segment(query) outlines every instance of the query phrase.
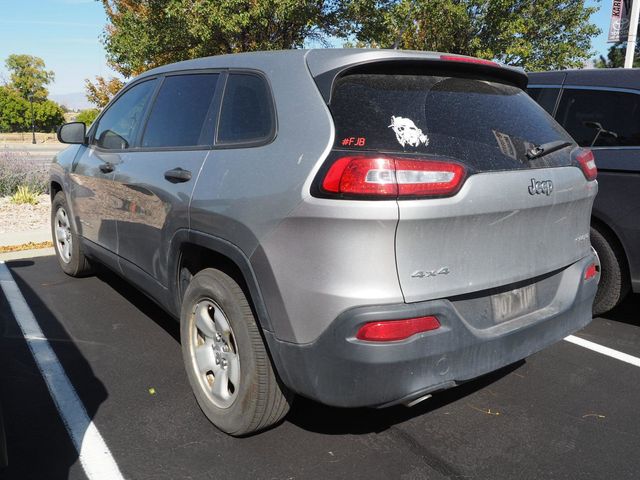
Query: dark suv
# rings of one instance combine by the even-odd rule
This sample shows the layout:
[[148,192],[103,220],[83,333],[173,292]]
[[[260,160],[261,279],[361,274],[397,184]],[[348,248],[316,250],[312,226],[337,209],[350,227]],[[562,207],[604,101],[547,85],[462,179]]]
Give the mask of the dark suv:
[[588,324],[599,275],[597,259],[589,243],[589,218],[598,183],[591,151],[580,148],[524,91],[528,79],[523,72],[478,59],[430,53],[354,49],[268,52],[205,58],[156,68],[131,81],[85,133],[84,124],[68,124],[59,129],[60,140],[77,144],[59,154],[51,169],[52,227],[60,266],[71,275],[86,274],[92,262],[105,263],[140,288],[181,321],[181,341],[187,374],[201,408],[219,428],[236,436],[258,430],[278,421],[287,412],[292,391],[338,407],[410,405],[442,390],[524,358]]
[[599,172],[599,193],[595,200],[591,220],[591,242],[599,255],[602,266],[601,278],[594,305],[594,315],[602,314],[618,305],[629,291],[640,292],[640,69],[587,69],[538,73],[530,74],[528,92],[537,101],[569,132],[580,146],[587,147],[593,151]]

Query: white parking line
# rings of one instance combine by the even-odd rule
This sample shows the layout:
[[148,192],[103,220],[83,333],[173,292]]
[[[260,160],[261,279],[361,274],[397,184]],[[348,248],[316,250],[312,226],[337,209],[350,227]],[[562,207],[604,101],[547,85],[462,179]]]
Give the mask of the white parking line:
[[53,400],[78,453],[81,464],[89,480],[100,479],[124,479],[110,451],[98,430],[87,414],[86,410],[54,352],[33,315],[5,263],[0,260],[0,285],[39,369],[46,383]]
[[563,339],[569,342],[583,347],[608,356],[635,366],[640,367],[640,358],[615,350],[581,338],[573,335],[571,335]]

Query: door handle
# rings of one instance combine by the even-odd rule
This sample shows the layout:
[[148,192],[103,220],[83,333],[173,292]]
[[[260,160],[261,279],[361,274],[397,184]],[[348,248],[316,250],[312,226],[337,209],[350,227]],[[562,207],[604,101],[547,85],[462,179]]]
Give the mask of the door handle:
[[164,174],[165,179],[172,183],[177,183],[189,181],[192,177],[192,173],[179,167],[174,169],[166,171]]
[[115,166],[111,163],[110,162],[106,162],[99,165],[99,168],[102,173],[110,173],[114,171],[115,170]]

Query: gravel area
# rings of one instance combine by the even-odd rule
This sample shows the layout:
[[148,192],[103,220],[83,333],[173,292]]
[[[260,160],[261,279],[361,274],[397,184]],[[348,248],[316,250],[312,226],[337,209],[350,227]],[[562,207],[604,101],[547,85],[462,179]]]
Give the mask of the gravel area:
[[48,194],[43,194],[38,197],[38,205],[32,205],[25,204],[19,205],[12,203],[9,197],[4,197],[0,198],[0,234],[22,231],[37,230],[45,228],[49,228],[50,218],[50,198]]

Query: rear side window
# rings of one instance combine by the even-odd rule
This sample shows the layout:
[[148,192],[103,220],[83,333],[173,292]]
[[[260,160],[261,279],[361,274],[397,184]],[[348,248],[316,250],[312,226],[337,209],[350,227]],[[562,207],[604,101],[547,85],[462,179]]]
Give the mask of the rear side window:
[[148,103],[157,83],[155,79],[137,84],[126,91],[108,108],[99,120],[95,130],[93,143],[97,146],[104,149],[127,149],[132,147],[139,129]]
[[214,119],[215,114],[211,106],[219,74],[190,74],[170,76],[166,77],[154,102],[146,127],[142,141],[142,147],[172,147],[210,145],[213,139]]
[[558,97],[559,92],[559,88],[541,88],[531,87],[527,89],[527,93],[540,105],[550,114],[553,115],[553,111]]
[[565,88],[556,113],[556,118],[581,146],[640,146],[640,95],[627,92]]
[[438,75],[412,75],[358,74],[344,77],[338,81],[330,105],[336,128],[336,148],[427,154],[458,159],[470,166],[484,169],[517,168],[529,168],[525,152],[533,145],[558,140],[571,140],[560,126],[522,90],[514,86],[486,80]]
[[263,77],[257,75],[241,73],[232,73],[228,77],[225,89],[217,136],[217,144],[256,144],[265,142],[270,140],[275,132],[275,114],[269,87]]

